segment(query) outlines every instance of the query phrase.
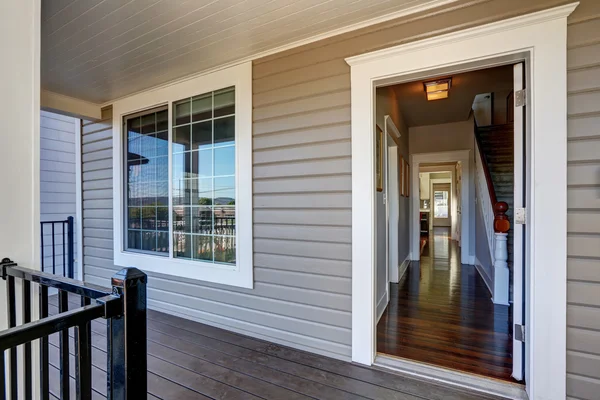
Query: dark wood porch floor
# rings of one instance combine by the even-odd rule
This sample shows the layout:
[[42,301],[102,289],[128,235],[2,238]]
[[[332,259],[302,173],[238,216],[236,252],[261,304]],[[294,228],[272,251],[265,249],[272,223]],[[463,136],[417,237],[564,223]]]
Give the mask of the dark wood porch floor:
[[[408,399],[483,399],[494,398],[442,386],[410,377],[393,374],[293,349],[155,311],[148,311],[148,399]],[[106,398],[106,326],[100,319],[92,323],[93,399]],[[51,388],[51,398],[59,398],[59,357],[58,338],[56,334],[50,338]],[[58,313],[55,297],[51,302],[50,313]],[[74,377],[74,356],[70,361],[71,376]],[[74,399],[75,381],[71,379],[71,395]],[[77,299],[72,297],[70,307],[78,307]],[[73,340],[71,336],[70,351],[73,356]]]
[[511,318],[509,307],[494,304],[485,283],[473,266],[460,264],[460,247],[450,239],[448,228],[434,228],[423,248],[420,263],[412,263],[398,284],[391,284],[390,301],[377,326],[377,351],[384,354],[514,382],[510,375],[512,371],[512,351]]

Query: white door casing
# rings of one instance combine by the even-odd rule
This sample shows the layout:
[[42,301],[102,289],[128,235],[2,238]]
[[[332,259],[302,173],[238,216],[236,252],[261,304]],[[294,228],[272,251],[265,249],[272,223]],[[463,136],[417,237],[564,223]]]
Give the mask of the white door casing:
[[[523,317],[523,255],[523,225],[513,223],[513,230],[513,326],[524,324]],[[514,103],[514,186],[514,199],[513,203],[515,208],[524,207],[523,200],[524,195],[523,190],[524,185],[523,178],[523,162],[524,150],[523,146],[524,130],[524,107],[519,107]],[[513,334],[513,371],[512,376],[517,380],[522,381],[524,376],[523,365],[524,346],[522,342],[517,340],[515,334]],[[522,62],[514,65],[513,69],[514,87],[514,93],[523,89],[524,73],[524,66]]]
[[[454,73],[528,60],[530,69],[527,140],[532,144],[527,147],[531,178],[527,180],[528,236],[526,240],[526,283],[529,287],[527,309],[527,390],[531,399],[563,399],[566,391],[566,150],[567,101],[566,83],[566,55],[567,17],[579,4],[575,3],[361,55],[345,59],[351,67],[352,178],[352,361],[371,365],[376,354],[374,276],[374,202],[373,139],[372,135],[375,86],[411,81],[433,75],[437,72]],[[466,203],[462,207],[464,220]],[[463,177],[468,173],[464,167]]]

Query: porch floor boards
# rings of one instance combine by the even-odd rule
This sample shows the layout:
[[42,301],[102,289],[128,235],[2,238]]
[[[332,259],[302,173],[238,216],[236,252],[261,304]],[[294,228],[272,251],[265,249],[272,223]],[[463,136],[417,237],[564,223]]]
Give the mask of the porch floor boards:
[[412,262],[398,284],[390,284],[390,301],[377,326],[377,351],[384,354],[508,381],[515,381],[511,378],[512,366],[512,344],[511,317],[509,307],[493,304],[484,281],[473,266],[460,264],[460,249],[455,241],[450,240],[448,228],[434,228],[422,250],[420,263]]
[[[294,349],[159,312],[148,310],[148,399],[382,399],[474,399],[499,399],[493,396],[485,396],[464,390],[452,388],[412,377],[382,371]],[[106,399],[106,325],[103,319],[92,322],[92,375],[93,399]],[[51,371],[50,380],[51,398],[59,398],[59,347],[58,335],[54,334],[49,338]],[[71,328],[70,351],[71,398],[75,397],[75,368],[73,330]],[[49,308],[50,314],[58,312],[56,296],[52,296]],[[79,308],[79,299],[73,295],[70,299],[70,308]]]

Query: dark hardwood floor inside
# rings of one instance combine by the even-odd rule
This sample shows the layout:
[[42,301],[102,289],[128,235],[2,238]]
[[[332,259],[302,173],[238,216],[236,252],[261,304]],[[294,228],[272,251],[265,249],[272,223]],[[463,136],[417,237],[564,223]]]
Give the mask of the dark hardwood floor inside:
[[420,262],[412,262],[398,284],[391,284],[390,301],[377,326],[377,349],[380,353],[504,380],[511,381],[512,360],[511,356],[512,344],[511,317],[509,307],[492,304],[488,289],[474,266],[460,264],[460,248],[450,238],[448,228],[435,228],[423,246]]

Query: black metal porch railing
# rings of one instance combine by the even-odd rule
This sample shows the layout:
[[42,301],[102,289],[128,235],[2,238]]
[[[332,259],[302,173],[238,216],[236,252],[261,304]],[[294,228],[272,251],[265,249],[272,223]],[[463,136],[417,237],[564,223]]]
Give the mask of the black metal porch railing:
[[[66,220],[58,221],[41,221],[41,270],[47,273],[51,265],[52,274],[57,275],[74,279],[74,218],[70,215]],[[44,236],[50,234],[51,247],[47,249],[44,247],[50,245],[44,240]]]
[[[0,332],[0,400],[18,398],[19,376],[22,376],[23,398],[32,400],[34,391],[32,380],[32,341],[40,338],[40,397],[45,400],[50,398],[49,379],[49,346],[48,335],[59,333],[60,399],[70,399],[69,328],[75,327],[75,377],[77,399],[92,399],[91,321],[100,318],[107,319],[107,399],[134,399],[145,398],[147,390],[146,275],[135,268],[125,268],[111,278],[112,289],[105,288],[64,277],[20,267],[6,257],[0,264],[1,277],[7,282],[9,329]],[[59,314],[48,316],[48,288],[58,289]],[[40,319],[32,322],[32,284],[39,287],[39,303]],[[22,324],[17,326],[16,278],[21,280],[22,294]],[[81,299],[81,307],[68,311],[69,294],[79,295]],[[22,370],[18,365],[17,348],[23,347]],[[9,357],[8,371],[5,370],[5,352]]]

